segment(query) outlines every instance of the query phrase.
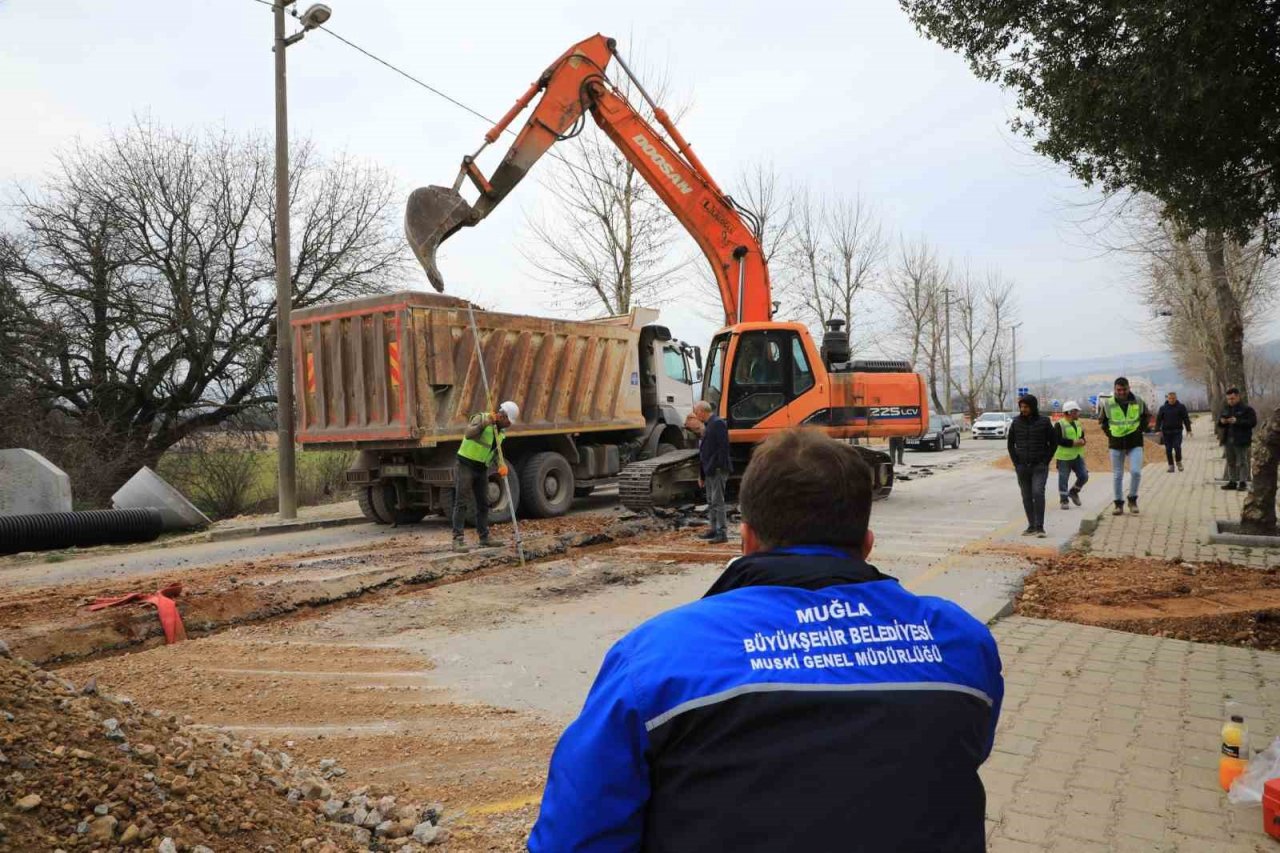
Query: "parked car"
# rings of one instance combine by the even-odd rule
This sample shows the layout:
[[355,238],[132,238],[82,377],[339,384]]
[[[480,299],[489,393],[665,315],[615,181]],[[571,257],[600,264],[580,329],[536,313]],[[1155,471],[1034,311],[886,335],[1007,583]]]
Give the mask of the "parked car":
[[981,415],[973,425],[972,433],[973,437],[987,439],[1007,437],[1008,427],[1016,414],[1007,412],[986,412]]
[[921,436],[907,438],[905,444],[908,449],[918,449],[929,448],[940,451],[947,447],[960,448],[961,433],[960,428],[949,415],[931,414],[927,431]]

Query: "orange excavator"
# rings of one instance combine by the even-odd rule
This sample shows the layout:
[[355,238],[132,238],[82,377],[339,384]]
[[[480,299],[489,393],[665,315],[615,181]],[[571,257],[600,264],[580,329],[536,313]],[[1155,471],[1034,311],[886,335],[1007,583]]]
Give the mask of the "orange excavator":
[[[720,188],[665,111],[654,102],[619,54],[615,40],[597,34],[571,47],[550,65],[486,135],[477,153],[465,157],[453,187],[422,187],[411,193],[406,212],[406,236],[436,290],[445,289],[435,260],[439,244],[462,228],[476,225],[496,207],[553,145],[577,135],[588,113],[687,229],[709,261],[722,298],[726,323],[710,343],[701,395],[727,421],[737,476],[745,469],[753,447],[778,430],[799,426],[813,427],[841,440],[921,435],[929,422],[924,380],[903,360],[852,360],[843,321],[831,320],[819,348],[802,323],[774,321],[769,271],[759,242],[759,219]],[[621,473],[620,492],[624,505],[640,510],[677,499],[698,477],[697,450],[681,450],[629,464]],[[486,178],[475,161],[541,93],[541,97],[492,177]],[[644,118],[605,74],[614,59],[649,107],[663,134]],[[894,481],[892,460],[887,454],[859,445],[858,449],[873,466],[877,496],[887,496]],[[479,193],[474,205],[465,201],[459,191],[468,178]]]

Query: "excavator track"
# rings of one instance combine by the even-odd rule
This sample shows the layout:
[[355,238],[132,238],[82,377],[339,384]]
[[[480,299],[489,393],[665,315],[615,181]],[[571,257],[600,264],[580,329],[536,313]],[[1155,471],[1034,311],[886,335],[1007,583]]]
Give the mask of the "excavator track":
[[696,484],[699,452],[696,448],[669,453],[629,464],[619,474],[618,486],[621,503],[629,510],[637,512],[646,512],[674,502],[687,495],[689,482]]

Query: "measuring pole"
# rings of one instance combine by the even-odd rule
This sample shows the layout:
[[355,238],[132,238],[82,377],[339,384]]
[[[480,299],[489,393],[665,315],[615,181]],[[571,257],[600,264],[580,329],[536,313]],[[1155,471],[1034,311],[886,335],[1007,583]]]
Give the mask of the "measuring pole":
[[[504,478],[510,504],[511,516],[515,543],[520,565],[524,566],[525,560],[517,516],[517,509],[514,498],[514,492],[511,486],[511,472],[509,466],[505,465],[501,443],[495,435],[495,442],[498,455],[498,462],[500,467],[507,467],[507,474]],[[490,412],[495,411],[495,400],[488,379],[477,325],[474,316],[473,306],[468,300],[468,313],[480,369]],[[458,486],[455,486],[455,501],[457,492]]]

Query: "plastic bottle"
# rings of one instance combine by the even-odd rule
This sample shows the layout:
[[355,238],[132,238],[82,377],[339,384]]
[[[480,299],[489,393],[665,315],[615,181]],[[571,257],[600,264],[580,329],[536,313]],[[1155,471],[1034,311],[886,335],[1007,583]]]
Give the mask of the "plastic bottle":
[[1229,790],[1233,781],[1243,773],[1248,763],[1248,730],[1242,715],[1235,714],[1230,716],[1227,722],[1223,725],[1221,735],[1222,741],[1219,765],[1219,783],[1223,790]]

